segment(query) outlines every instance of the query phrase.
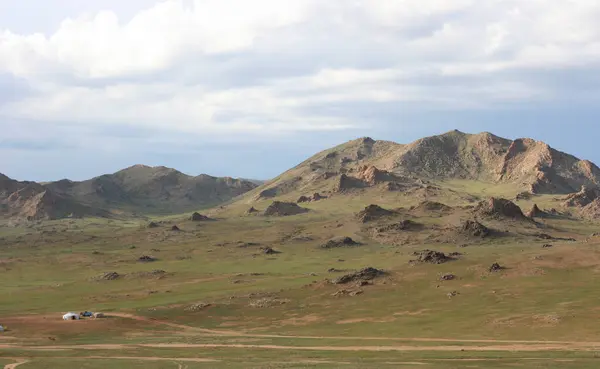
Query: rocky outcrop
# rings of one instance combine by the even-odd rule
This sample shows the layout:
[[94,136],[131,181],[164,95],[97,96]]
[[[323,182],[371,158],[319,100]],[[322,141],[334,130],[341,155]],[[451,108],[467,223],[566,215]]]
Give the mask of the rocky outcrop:
[[332,249],[336,248],[349,247],[358,246],[361,244],[348,237],[337,237],[339,238],[334,238],[321,245],[320,248],[325,249]]
[[462,225],[460,229],[462,233],[470,237],[485,238],[489,236],[491,232],[489,228],[480,223],[476,221],[470,220],[466,220]]
[[372,204],[368,206],[364,209],[356,214],[356,218],[362,223],[366,223],[377,220],[382,218],[391,216],[395,214],[395,212],[390,210],[384,209],[377,205]]
[[540,209],[537,204],[534,204],[530,210],[525,213],[526,216],[533,219],[534,218],[543,218],[549,216],[550,214]]
[[196,222],[206,221],[210,221],[212,219],[207,216],[201,214],[197,212],[195,212],[191,215],[190,220]]
[[476,213],[483,216],[502,218],[524,219],[526,218],[521,209],[521,208],[509,200],[501,198],[496,198],[492,197],[486,201],[483,201],[479,203],[475,210]]
[[266,216],[291,216],[306,213],[310,210],[300,207],[295,203],[287,202],[275,201],[262,213]]
[[596,187],[591,187],[583,186],[579,192],[568,195],[564,201],[563,205],[567,207],[577,207],[582,208],[588,205],[600,197],[600,189]]

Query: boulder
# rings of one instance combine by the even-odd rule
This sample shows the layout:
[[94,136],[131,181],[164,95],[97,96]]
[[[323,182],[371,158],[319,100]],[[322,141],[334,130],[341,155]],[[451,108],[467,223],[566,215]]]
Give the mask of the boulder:
[[504,269],[505,268],[500,265],[501,264],[495,263],[491,265],[489,269],[489,272],[498,272]]

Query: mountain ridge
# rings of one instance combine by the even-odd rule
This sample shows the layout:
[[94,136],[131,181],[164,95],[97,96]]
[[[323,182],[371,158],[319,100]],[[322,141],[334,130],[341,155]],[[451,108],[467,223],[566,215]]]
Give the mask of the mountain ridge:
[[424,182],[460,179],[509,184],[515,186],[515,192],[525,191],[534,194],[567,194],[579,191],[583,185],[595,187],[600,184],[600,169],[593,163],[555,149],[543,142],[528,138],[506,139],[487,132],[472,134],[454,130],[438,135],[425,137],[408,144],[401,144],[389,141],[377,141],[368,137],[359,138],[320,152],[243,196],[247,203],[297,192],[306,194],[321,191],[333,193],[353,187],[362,188],[374,187],[385,181],[365,182],[363,176],[367,173],[391,176],[397,179],[387,181],[387,190],[405,190],[422,186]]
[[50,219],[58,219],[67,217],[104,216],[127,213],[163,214],[188,211],[217,205],[256,187],[255,183],[230,177],[215,177],[204,174],[190,176],[171,168],[161,166],[153,167],[142,165],[135,165],[110,174],[106,174],[82,181],[72,181],[67,179],[51,182],[40,183],[14,180],[0,173],[0,215],[31,220]]

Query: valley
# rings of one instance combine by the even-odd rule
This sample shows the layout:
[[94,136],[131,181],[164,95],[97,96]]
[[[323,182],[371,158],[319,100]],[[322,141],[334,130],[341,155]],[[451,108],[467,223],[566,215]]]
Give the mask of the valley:
[[[600,298],[596,292],[600,261],[600,190],[600,170],[592,163],[555,150],[542,142],[526,139],[511,141],[486,133],[472,135],[453,131],[404,145],[364,137],[319,153],[266,183],[206,176],[191,177],[167,168],[133,167],[117,174],[84,182],[24,183],[3,176],[0,181],[0,324],[7,330],[0,334],[0,367],[26,369],[52,368],[65,361],[85,368],[397,368],[574,368],[598,367]],[[106,313],[106,318],[63,321],[62,314],[88,310]]]

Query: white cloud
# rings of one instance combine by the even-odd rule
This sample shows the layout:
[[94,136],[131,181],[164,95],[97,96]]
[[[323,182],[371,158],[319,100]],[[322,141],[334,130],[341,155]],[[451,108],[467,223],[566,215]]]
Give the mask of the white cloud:
[[233,132],[264,135],[308,131],[342,130],[371,123],[339,113],[344,104],[373,104],[403,102],[422,103],[434,108],[471,109],[511,102],[550,101],[561,98],[561,91],[549,89],[542,80],[533,79],[525,72],[585,69],[595,70],[600,58],[600,4],[594,0],[493,0],[485,1],[463,0],[352,0],[194,0],[166,0],[140,12],[124,23],[115,11],[104,11],[64,20],[56,31],[50,34],[17,34],[9,30],[0,31],[0,72],[27,81],[31,94],[9,102],[0,100],[0,114],[15,119],[97,126],[115,124],[144,128],[225,135]]

